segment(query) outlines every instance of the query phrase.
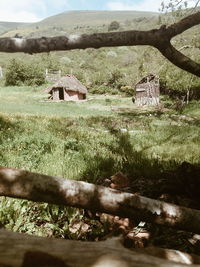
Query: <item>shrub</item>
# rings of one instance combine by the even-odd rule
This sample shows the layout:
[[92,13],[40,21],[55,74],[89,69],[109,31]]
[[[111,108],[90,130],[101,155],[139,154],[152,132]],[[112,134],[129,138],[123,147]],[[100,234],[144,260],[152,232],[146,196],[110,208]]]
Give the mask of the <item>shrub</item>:
[[161,92],[168,95],[173,98],[178,98],[187,97],[187,93],[189,93],[189,95],[188,96],[190,100],[195,99],[200,99],[200,95],[199,90],[200,83],[199,78],[178,68],[177,67],[166,64],[164,68],[161,70],[159,74],[160,76]]
[[5,75],[5,85],[23,85],[21,84],[30,85],[40,85],[44,83],[45,81],[44,72],[38,65],[38,64],[32,62],[30,63],[25,63],[20,60],[15,59],[11,59],[9,63],[8,64],[7,69]]
[[127,96],[133,96],[134,92],[134,88],[132,86],[126,85],[125,86],[121,86],[119,89],[120,92],[125,94]]
[[108,31],[118,30],[120,26],[120,23],[116,21],[113,21],[109,24]]
[[123,74],[119,71],[121,70],[116,69],[112,71],[111,71],[109,75],[109,77],[107,83],[107,84],[115,88],[116,86],[117,88],[121,87],[122,84],[120,84],[120,80],[123,76]]

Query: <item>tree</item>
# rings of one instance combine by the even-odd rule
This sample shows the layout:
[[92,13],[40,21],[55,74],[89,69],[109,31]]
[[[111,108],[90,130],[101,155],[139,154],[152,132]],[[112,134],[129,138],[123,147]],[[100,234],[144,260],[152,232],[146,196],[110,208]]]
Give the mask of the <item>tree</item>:
[[20,60],[16,59],[12,59],[8,62],[7,69],[5,75],[5,84],[8,85],[19,85],[23,84],[30,85],[40,85],[44,83],[45,79],[44,74],[42,68],[38,66],[37,62],[32,62],[26,63]]
[[[165,1],[161,3],[161,7],[159,10],[163,13],[164,11],[167,15],[165,20],[167,21],[165,23],[169,24],[170,22],[174,22],[173,23],[178,20],[179,20],[185,16],[190,15],[195,12],[200,3],[200,0],[189,1],[183,0],[169,0],[167,1],[169,2]],[[190,6],[189,3],[193,2],[193,6]]]
[[108,29],[108,31],[118,30],[120,26],[119,22],[115,21],[112,21],[109,26]]
[[196,9],[200,3],[200,0],[196,0],[196,2],[195,4],[195,0],[192,2],[194,2],[194,6],[190,8],[189,9],[188,2],[190,1],[182,0],[170,0],[167,2],[162,2],[161,5],[160,11],[163,12],[163,11],[167,12],[171,12],[177,16],[178,15],[180,15],[179,11],[182,11],[181,15],[182,14],[191,13],[196,10]]
[[19,38],[0,38],[0,52],[23,52],[32,54],[37,53],[55,51],[76,49],[95,48],[117,46],[149,45],[158,49],[161,53],[164,56],[172,63],[180,68],[200,77],[200,64],[194,61],[177,50],[171,43],[171,39],[196,25],[200,25],[200,12],[197,12],[182,19],[178,22],[170,25],[169,26],[163,25],[158,29],[154,29],[147,31],[135,31],[133,30],[129,31],[115,32],[103,33],[85,34],[54,37],[30,38],[31,39]]

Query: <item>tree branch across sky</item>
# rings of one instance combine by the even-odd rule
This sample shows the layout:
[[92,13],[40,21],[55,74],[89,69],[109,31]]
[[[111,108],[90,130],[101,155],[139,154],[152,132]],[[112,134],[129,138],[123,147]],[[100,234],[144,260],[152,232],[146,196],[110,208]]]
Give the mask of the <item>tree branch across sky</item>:
[[167,27],[164,25],[158,29],[154,29],[147,31],[131,31],[113,32],[105,33],[83,34],[78,34],[55,37],[29,38],[30,39],[22,38],[0,38],[0,52],[22,52],[31,54],[36,53],[55,51],[78,49],[94,48],[107,47],[124,46],[147,45],[155,47],[172,63],[180,68],[200,77],[200,64],[194,61],[175,49],[170,42],[173,37],[196,25],[200,24],[200,11],[186,17],[178,22]]

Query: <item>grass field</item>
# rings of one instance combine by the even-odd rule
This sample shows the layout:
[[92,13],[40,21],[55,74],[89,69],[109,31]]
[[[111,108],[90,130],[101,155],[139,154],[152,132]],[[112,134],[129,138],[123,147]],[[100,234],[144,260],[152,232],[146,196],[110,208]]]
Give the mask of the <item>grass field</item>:
[[[163,107],[139,108],[133,104],[130,97],[122,97],[122,87],[127,86],[131,87],[149,72],[154,72],[160,76],[160,83],[175,93],[182,91],[184,96],[188,90],[194,95],[193,89],[200,87],[199,79],[173,66],[162,57],[157,50],[150,47],[141,47],[127,47],[92,49],[56,52],[47,54],[29,55],[21,53],[9,54],[0,52],[0,63],[5,77],[13,58],[20,60],[25,64],[44,70],[48,68],[53,69],[62,69],[62,74],[73,73],[87,87],[90,93],[98,93],[98,95],[89,94],[88,101],[79,103],[69,102],[49,102],[44,91],[45,86],[29,86],[4,87],[4,81],[0,80],[0,165],[9,167],[20,168],[40,173],[91,182],[107,178],[119,171],[127,175],[133,183],[138,180],[143,181],[150,192],[148,185],[152,183],[156,187],[158,181],[166,170],[177,170],[184,161],[200,166],[200,109],[199,101],[192,101],[183,109],[176,109],[176,103],[165,96],[161,97]],[[84,222],[84,212],[71,208],[0,197],[0,226],[15,231],[44,236],[50,236],[74,239],[96,240],[106,233],[106,228],[96,222],[89,220],[90,229],[84,234],[70,229],[74,222]],[[0,36],[13,36],[17,33],[25,37],[34,37],[64,35],[74,33],[107,32],[109,23],[116,19],[120,24],[119,30],[146,30],[160,27],[164,23],[165,17],[159,17],[159,13],[126,11],[101,12],[91,11],[78,12],[74,11],[62,13],[33,24],[0,23]],[[199,25],[171,40],[178,50],[186,45],[185,54],[199,62]],[[14,71],[11,77],[15,77],[16,69],[14,64]]]
[[[81,103],[64,102],[52,103],[44,100],[48,97],[43,91],[44,86],[39,88],[25,87],[0,87],[0,165],[4,166],[27,169],[36,172],[92,182],[98,179],[108,177],[119,171],[126,173],[132,180],[142,177],[146,179],[158,179],[163,170],[171,169],[186,161],[196,164],[200,164],[199,135],[199,102],[190,103],[181,114],[170,108],[161,110],[154,108],[139,108],[133,105],[131,98],[105,95],[89,95],[88,101]],[[55,236],[73,238],[69,230],[70,220],[82,215],[76,211],[66,208],[43,204],[36,204],[28,201],[14,200],[7,198],[1,198],[0,221],[3,226],[15,231],[31,233],[44,236]]]
[[[9,144],[11,148],[15,140],[17,145],[18,141],[21,147],[25,141],[29,153],[31,154],[32,143],[36,142],[34,149],[37,147],[38,153],[41,148],[40,139],[53,146],[57,153],[61,153],[61,159],[59,164],[55,163],[57,167],[63,162],[63,150],[66,142],[72,144],[72,149],[77,146],[82,149],[82,145],[87,153],[92,149],[92,158],[95,153],[100,153],[104,158],[104,148],[106,153],[109,152],[114,157],[116,156],[106,146],[101,146],[97,149],[98,140],[106,140],[106,142],[113,140],[117,141],[119,137],[129,140],[133,145],[132,149],[137,151],[149,157],[166,162],[171,161],[180,162],[186,160],[197,164],[199,160],[198,137],[199,139],[199,103],[195,101],[186,107],[184,111],[180,114],[171,108],[161,110],[157,108],[139,108],[132,104],[131,97],[127,97],[103,95],[89,95],[88,100],[81,103],[67,102],[51,102],[47,101],[47,94],[43,92],[44,86],[39,88],[25,87],[0,87],[0,112],[3,124],[12,126],[7,126],[10,132],[15,132]],[[42,159],[48,162],[48,166],[44,167],[46,171],[51,169],[55,171],[54,167],[50,167],[53,163],[54,154],[52,148],[48,153],[48,160]],[[70,168],[67,168],[67,172],[57,172],[53,174],[70,176]],[[24,163],[22,159],[22,166],[19,165],[20,159],[17,165],[12,167],[22,167],[26,164],[31,165],[33,160]],[[1,137],[9,133],[3,128],[1,131]],[[12,162],[9,153],[13,154],[10,148],[7,158],[10,160],[6,163]],[[81,178],[78,168],[76,173],[73,177]],[[43,171],[35,164],[34,170],[39,171]],[[21,148],[18,152],[20,158],[20,154],[25,151]],[[1,145],[6,145],[3,137]],[[16,150],[13,158],[16,162]],[[85,165],[84,161],[78,166]],[[43,152],[40,157],[44,157]],[[51,164],[49,158],[52,157]],[[39,157],[36,162],[40,162]],[[119,166],[117,162],[115,166]]]

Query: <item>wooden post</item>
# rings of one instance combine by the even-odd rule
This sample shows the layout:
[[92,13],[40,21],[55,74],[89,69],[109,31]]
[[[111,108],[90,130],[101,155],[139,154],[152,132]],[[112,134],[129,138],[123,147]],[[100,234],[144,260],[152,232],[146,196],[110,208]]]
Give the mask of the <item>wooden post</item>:
[[3,73],[1,65],[0,68],[0,78],[3,78]]

